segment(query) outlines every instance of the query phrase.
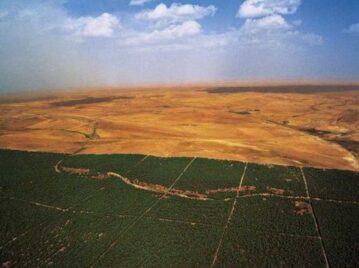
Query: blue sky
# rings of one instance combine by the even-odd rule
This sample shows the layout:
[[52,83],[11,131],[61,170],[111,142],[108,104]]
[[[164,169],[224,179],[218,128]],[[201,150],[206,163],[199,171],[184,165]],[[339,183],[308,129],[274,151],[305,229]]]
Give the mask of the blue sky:
[[359,0],[184,0],[180,1],[140,0],[1,0],[0,8],[0,91],[6,91],[70,87],[105,86],[128,84],[204,82],[219,81],[307,79],[320,80],[359,80]]

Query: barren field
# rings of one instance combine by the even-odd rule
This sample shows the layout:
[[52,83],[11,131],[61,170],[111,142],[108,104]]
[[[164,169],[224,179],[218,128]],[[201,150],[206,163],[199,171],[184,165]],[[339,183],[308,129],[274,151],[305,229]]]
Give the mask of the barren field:
[[129,89],[100,89],[60,92],[53,92],[39,96],[34,95],[27,99],[9,98],[0,98],[0,148],[75,154],[103,154],[120,153],[141,154],[159,156],[181,156],[236,160],[259,163],[359,170],[357,157],[359,150],[359,86],[293,86],[261,86],[249,87],[206,85],[206,86]]

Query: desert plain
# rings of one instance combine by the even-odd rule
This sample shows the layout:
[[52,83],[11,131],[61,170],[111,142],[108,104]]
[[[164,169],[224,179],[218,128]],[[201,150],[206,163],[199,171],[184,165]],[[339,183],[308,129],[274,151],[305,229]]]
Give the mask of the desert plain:
[[258,163],[343,169],[358,171],[359,135],[359,84],[342,85],[338,84],[281,84],[275,85],[227,85],[150,86],[135,88],[102,88],[56,91],[15,96],[0,96],[0,148],[30,151],[39,151],[76,154],[103,154],[124,153],[160,156],[180,156],[235,160]]

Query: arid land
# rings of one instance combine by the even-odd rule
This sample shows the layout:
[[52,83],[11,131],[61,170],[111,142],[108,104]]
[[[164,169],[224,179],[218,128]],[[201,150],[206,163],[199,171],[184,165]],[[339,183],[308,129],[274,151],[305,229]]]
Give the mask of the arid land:
[[0,148],[36,151],[57,152],[75,154],[99,154],[128,153],[161,156],[183,156],[238,160],[259,163],[359,170],[358,158],[359,150],[359,85],[272,85],[267,86],[263,85],[205,85],[134,88],[114,88],[53,92],[20,98],[3,96],[0,100]]

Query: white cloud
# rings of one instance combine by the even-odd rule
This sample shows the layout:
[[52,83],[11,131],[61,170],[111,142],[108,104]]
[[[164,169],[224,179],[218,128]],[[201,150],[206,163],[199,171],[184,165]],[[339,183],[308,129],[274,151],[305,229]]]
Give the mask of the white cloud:
[[156,6],[153,10],[146,10],[141,12],[136,15],[136,18],[145,20],[154,21],[160,21],[170,23],[177,22],[181,22],[189,20],[197,20],[203,18],[207,16],[212,16],[216,13],[217,9],[216,7],[212,5],[205,7],[197,5],[185,4],[183,5],[175,3],[171,4],[168,8],[165,4],[162,3]]
[[120,24],[119,19],[115,16],[108,13],[104,13],[97,17],[85,17],[73,18],[69,19],[65,27],[67,30],[72,31],[75,36],[86,37],[111,37],[116,29]]
[[281,16],[279,15],[271,15],[258,19],[247,19],[244,24],[242,28],[248,31],[254,31],[266,29],[266,30],[275,29],[289,29],[293,27]]
[[350,34],[355,35],[359,35],[359,23],[356,23],[351,25],[346,29],[344,29],[344,32]]
[[140,6],[145,5],[143,4],[153,1],[151,0],[131,0],[129,4],[129,5],[136,6]]
[[304,33],[296,29],[301,24],[295,20],[293,23],[289,23],[283,16],[276,14],[274,15],[270,15],[259,18],[247,18],[238,32],[238,43],[243,46],[248,46],[252,44],[263,47],[280,50],[284,47],[299,47],[303,44],[310,45],[321,45],[323,42],[323,38],[319,35],[311,33]]
[[296,12],[301,3],[301,0],[245,0],[241,5],[238,11],[237,16],[239,17],[246,18],[259,17],[276,14],[280,14],[285,15],[292,14]]
[[129,37],[125,39],[124,43],[127,45],[143,46],[152,45],[156,45],[165,43],[169,41],[177,41],[182,38],[195,35],[201,33],[201,26],[197,21],[189,20],[191,21],[186,21],[181,24],[171,25],[165,29],[159,30],[155,30],[151,32],[147,33],[136,33]]
[[[57,4],[57,0],[48,1],[38,0],[21,0],[23,4],[10,9],[13,0],[1,0],[8,1],[9,5],[0,5],[0,10],[9,10],[9,14],[2,19],[0,25],[0,88],[42,88],[137,82],[182,81],[218,79],[235,79],[255,77],[274,77],[278,74],[293,74],[293,67],[298,66],[298,73],[309,70],[306,64],[312,59],[304,51],[310,51],[308,44],[319,44],[323,41],[320,36],[299,31],[300,23],[286,18],[286,14],[294,11],[276,11],[266,15],[244,18],[242,27],[225,28],[221,31],[214,31],[200,24],[201,19],[215,14],[215,6],[183,5],[179,4],[167,5],[162,4],[153,9],[136,14],[125,12],[121,13],[126,20],[108,13],[97,16],[77,17],[69,13],[65,6]],[[85,38],[87,37],[113,37],[111,38]],[[295,65],[303,61],[303,65]]]
[[[145,28],[141,31],[134,31],[122,37],[120,43],[121,45],[130,46],[135,49],[146,50],[155,48],[159,48],[169,50],[183,50],[193,46],[198,47],[198,44],[195,45],[192,41],[193,39],[197,40],[201,36],[206,36],[206,34],[202,32],[202,28],[198,21],[199,20],[205,17],[214,15],[217,9],[212,5],[206,6],[173,3],[169,7],[162,3],[150,10],[145,10],[136,14],[135,18],[146,22]],[[210,42],[205,43],[217,44],[224,42],[216,42],[213,40],[215,35],[213,35]]]
[[240,28],[238,33],[239,39],[238,43],[243,46],[254,44],[258,46],[279,50],[285,47],[291,47],[300,46],[300,44],[318,45],[324,41],[321,36],[314,34],[300,32],[297,28],[302,24],[301,20],[295,20],[291,23],[286,20],[284,16],[287,15],[294,14],[297,10],[301,3],[301,0],[245,0],[240,7],[237,16],[245,19],[243,26]]

